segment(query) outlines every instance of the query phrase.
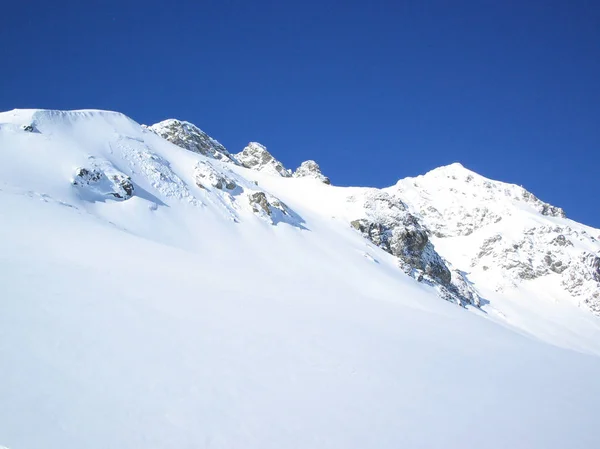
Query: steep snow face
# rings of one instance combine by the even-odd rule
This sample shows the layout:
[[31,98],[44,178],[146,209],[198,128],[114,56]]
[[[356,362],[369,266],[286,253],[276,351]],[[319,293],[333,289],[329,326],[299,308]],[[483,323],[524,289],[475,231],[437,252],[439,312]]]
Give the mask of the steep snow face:
[[[178,147],[121,114],[102,111],[16,111],[0,113],[0,444],[12,449],[136,447],[355,448],[440,447],[539,448],[596,447],[600,437],[595,412],[600,404],[600,319],[566,301],[543,302],[539,278],[519,284],[510,294],[484,296],[488,303],[465,309],[440,299],[435,287],[406,275],[398,266],[401,257],[423,264],[423,277],[434,260],[428,244],[444,256],[452,237],[433,238],[409,202],[375,189],[335,187],[308,179],[252,170]],[[378,243],[373,232],[366,238],[350,225],[355,220],[365,220],[392,228]],[[598,272],[596,259],[584,257],[578,279],[595,278]],[[574,248],[582,243],[567,235],[556,239],[556,247]],[[456,411],[478,411],[485,420],[456,419]],[[575,226],[570,220],[530,213],[542,220]],[[402,226],[410,226],[416,232],[402,240]],[[471,272],[466,274],[462,288],[472,288]],[[452,254],[459,264],[463,249],[457,246]],[[475,286],[485,291],[486,280],[481,278]]]
[[256,142],[250,142],[242,151],[234,156],[244,167],[270,174],[278,175],[284,177],[289,177],[292,175],[291,171],[285,168],[282,163],[277,160],[267,151],[266,147]]
[[293,174],[293,177],[299,178],[300,177],[306,177],[316,179],[326,184],[330,184],[329,178],[323,175],[321,171],[320,167],[314,160],[308,160],[303,162]]
[[465,273],[478,286],[489,288],[496,292],[510,291],[523,283],[542,278],[554,287],[548,291],[540,291],[540,296],[548,296],[556,300],[565,298],[596,313],[600,314],[600,277],[594,268],[600,261],[600,230],[581,225],[565,218],[564,210],[543,202],[521,187],[487,179],[457,164],[432,170],[424,176],[404,179],[385,191],[407,203],[412,212],[419,217],[432,234],[434,243],[443,256]]
[[188,122],[172,119],[168,119],[146,128],[172,143],[188,150],[225,162],[236,162],[223,145],[216,140],[209,136],[196,126]]

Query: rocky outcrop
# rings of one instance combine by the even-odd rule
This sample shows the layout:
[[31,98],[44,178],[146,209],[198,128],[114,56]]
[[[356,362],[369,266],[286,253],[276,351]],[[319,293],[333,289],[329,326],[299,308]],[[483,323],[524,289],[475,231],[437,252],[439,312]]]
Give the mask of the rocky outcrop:
[[281,162],[277,160],[267,151],[266,147],[256,142],[250,142],[243,150],[243,151],[235,155],[236,160],[245,167],[250,169],[284,177],[289,177],[292,175],[291,171],[285,168]]
[[209,188],[215,188],[221,190],[234,190],[237,186],[234,180],[218,171],[209,163],[204,161],[199,161],[194,168],[194,179],[197,186],[204,189]]
[[107,197],[111,197],[121,200],[126,200],[132,197],[134,192],[134,187],[130,178],[126,175],[116,170],[104,170],[98,167],[92,168],[79,168],[75,171],[75,175],[72,181],[73,185],[85,190],[94,196]]
[[193,152],[218,160],[226,162],[236,162],[224,146],[191,123],[174,119],[169,119],[145,128],[151,131],[172,143]]
[[479,297],[460,272],[452,273],[443,259],[436,251],[429,239],[427,230],[420,223],[417,217],[411,214],[404,203],[379,190],[373,189],[368,191],[361,197],[351,197],[350,202],[362,202],[365,217],[357,219],[351,221],[351,226],[374,244],[390,254],[398,258],[399,265],[405,272],[421,282],[426,282],[437,287],[443,298],[462,305],[470,304],[479,306]]
[[600,316],[600,254],[593,254],[588,252],[584,252],[577,258],[576,263],[571,263],[569,267],[564,272],[562,276],[562,284],[564,288],[575,296],[582,298],[583,304],[593,312]]
[[489,285],[498,290],[516,286],[523,281],[536,279],[545,276],[559,275],[562,287],[572,296],[595,313],[600,314],[600,256],[578,249],[572,241],[577,240],[581,246],[593,246],[597,240],[585,231],[578,231],[566,226],[536,226],[525,230],[517,240],[507,235],[496,234],[484,240],[471,263],[471,267],[475,268],[500,270],[502,275]]
[[566,214],[562,208],[551,205],[540,200],[534,195],[526,190],[522,188],[522,196],[523,200],[532,204],[540,214],[547,216],[556,217],[566,218]]
[[321,171],[320,167],[314,160],[308,160],[303,162],[297,170],[293,173],[293,177],[298,178],[306,177],[316,179],[326,184],[330,184],[329,178],[323,175]]
[[291,212],[285,204],[275,197],[263,191],[257,191],[248,193],[248,200],[254,213],[268,219],[273,223],[280,221],[286,221],[280,219],[282,215],[287,217],[291,217]]
[[597,230],[566,220],[564,210],[543,201],[520,186],[488,179],[473,172],[457,163],[430,171],[425,175],[401,180],[394,186],[384,191],[406,204],[430,233],[435,242],[451,239],[438,246],[444,250],[443,256],[470,273],[469,277],[482,285],[497,291],[518,287],[522,283],[546,277],[553,288],[540,294],[558,299],[570,297],[576,303],[600,315],[600,284],[590,268],[596,262],[589,262],[600,249]]
[[399,258],[404,269],[409,273],[416,272],[416,278],[424,274],[430,277],[436,282],[443,284],[449,283],[451,279],[451,274],[441,258],[435,251],[429,241],[425,231],[411,225],[407,226],[403,223],[399,223],[391,227],[365,219],[351,221],[351,226],[358,230],[369,240],[387,252]]

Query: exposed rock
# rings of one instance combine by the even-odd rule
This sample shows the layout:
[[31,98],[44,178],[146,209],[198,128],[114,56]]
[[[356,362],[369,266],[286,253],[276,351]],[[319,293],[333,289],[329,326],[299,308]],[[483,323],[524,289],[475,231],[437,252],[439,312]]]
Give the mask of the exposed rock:
[[539,213],[546,216],[558,217],[565,218],[566,215],[563,209],[559,207],[553,206],[538,199],[536,196],[524,189],[522,189],[522,196],[525,201],[529,202],[534,204]]
[[451,282],[445,286],[452,298],[459,298],[469,304],[479,307],[481,306],[481,299],[478,293],[466,278],[464,274],[458,270],[452,268],[451,273]]
[[556,273],[560,274],[566,269],[568,265],[561,260],[556,258],[556,257],[552,252],[548,251],[544,257],[544,261],[550,270]]
[[285,204],[275,197],[262,191],[248,193],[248,200],[254,212],[262,216],[270,217],[272,218],[274,214],[282,214],[286,216],[290,216],[290,210]]
[[264,146],[256,142],[250,142],[244,149],[243,151],[235,155],[237,161],[247,168],[284,177],[289,177],[292,175],[290,170],[286,169],[283,164],[274,158],[267,150]]
[[496,243],[502,240],[502,237],[499,233],[485,240],[481,246],[479,253],[477,255],[477,259],[481,259],[485,256],[490,255],[494,249]]
[[266,214],[270,216],[272,212],[271,211],[270,205],[264,192],[254,192],[249,195],[249,201],[255,212],[260,212],[260,210]]
[[400,267],[407,273],[419,281],[428,283],[437,287],[444,298],[462,305],[470,304],[479,305],[479,297],[460,272],[452,273],[441,256],[436,251],[429,239],[427,231],[420,223],[417,217],[408,212],[405,204],[384,192],[374,189],[369,191],[362,198],[350,197],[351,202],[361,201],[367,216],[351,221],[351,226],[377,246],[398,258]]
[[194,178],[197,186],[201,188],[205,188],[208,186],[222,190],[224,189],[231,190],[235,189],[238,185],[232,179],[216,170],[210,163],[203,161],[199,161],[195,167],[194,172]]
[[427,234],[422,228],[401,222],[391,228],[381,223],[371,221],[367,219],[352,220],[351,225],[372,242],[389,253],[399,258],[405,271],[417,270],[430,276],[433,280],[442,284],[448,284],[451,279],[451,274],[441,258],[435,251],[428,239]]
[[169,119],[145,128],[174,144],[193,152],[218,160],[226,162],[235,162],[233,158],[224,146],[191,123],[174,119]]
[[566,290],[578,297],[582,297],[584,305],[588,307],[594,314],[600,315],[600,254],[595,254],[584,252],[579,257],[576,263],[571,263],[567,270],[562,273],[562,284]]
[[314,160],[308,160],[303,162],[297,170],[293,173],[293,177],[298,178],[303,177],[307,177],[317,179],[326,184],[330,184],[330,180],[322,174],[320,167]]
[[559,246],[573,246],[573,243],[569,240],[563,235],[561,235],[563,234],[559,235],[551,241],[551,244]]
[[[549,291],[540,294],[558,298],[569,296],[578,304],[600,315],[600,284],[596,279],[595,270],[598,247],[597,231],[564,219],[566,214],[563,209],[544,202],[520,186],[487,179],[457,163],[430,171],[425,175],[401,180],[394,186],[384,190],[395,198],[403,201],[435,239],[453,238],[457,240],[439,246],[448,252],[443,254],[448,260],[464,263],[463,253],[470,258],[470,267],[459,267],[470,270],[470,275],[476,282],[499,291],[517,286],[521,283],[546,277],[553,278],[550,283],[557,286],[556,293]],[[460,257],[455,254],[456,245],[464,241],[465,247]]]
[[[473,259],[471,265],[472,267],[481,266],[494,266],[503,270],[505,274],[503,278],[504,284],[495,286],[498,290],[506,285],[515,285],[521,280],[531,280],[548,274],[552,272],[561,274],[568,266],[570,257],[561,247],[555,247],[542,252],[539,248],[546,248],[555,241],[568,242],[562,235],[555,236],[556,229],[545,227],[536,227],[525,230],[521,239],[515,240],[497,234],[484,240],[479,251]],[[557,228],[559,232],[565,230],[561,228]],[[566,242],[562,246],[567,246]]]
[[22,126],[22,130],[28,132],[34,132],[34,126],[30,124],[28,125],[24,125]]
[[77,168],[72,184],[76,186],[86,188],[92,193],[103,197],[110,196],[119,199],[126,200],[133,196],[134,188],[130,178],[126,175],[113,169],[105,171],[98,167],[93,168]]

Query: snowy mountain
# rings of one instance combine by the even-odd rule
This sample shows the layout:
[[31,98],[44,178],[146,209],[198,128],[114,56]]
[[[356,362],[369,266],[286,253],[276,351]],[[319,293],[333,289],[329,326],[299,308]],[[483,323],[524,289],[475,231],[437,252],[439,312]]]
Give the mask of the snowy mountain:
[[146,127],[117,112],[16,110],[0,113],[0,404],[0,444],[12,449],[104,447],[275,448],[453,447],[528,448],[598,447],[600,437],[594,414],[600,404],[599,231],[568,219],[562,210],[545,203],[520,187],[489,180],[455,163],[385,189],[331,186],[315,161],[308,161],[293,173],[257,142],[234,155],[193,124],[174,119]]
[[400,180],[397,185],[385,190],[394,197],[405,202],[432,234],[435,246],[445,258],[468,274],[470,280],[483,288],[512,295],[523,284],[528,284],[538,296],[553,301],[569,301],[600,316],[600,231],[567,219],[562,209],[543,202],[521,187],[487,179],[457,164],[436,169],[422,176]]

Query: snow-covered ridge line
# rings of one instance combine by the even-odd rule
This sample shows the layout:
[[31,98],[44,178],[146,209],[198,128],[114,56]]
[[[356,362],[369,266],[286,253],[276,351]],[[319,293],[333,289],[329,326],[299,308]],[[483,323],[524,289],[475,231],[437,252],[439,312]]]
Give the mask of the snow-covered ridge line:
[[[599,250],[596,238],[580,225],[564,219],[563,210],[545,203],[521,187],[485,178],[457,163],[432,170],[421,176],[401,180],[394,186],[383,190],[367,189],[359,195],[347,195],[348,210],[357,210],[347,216],[347,223],[375,245],[398,258],[398,265],[414,278],[441,288],[440,295],[462,305],[481,305],[483,283],[497,292],[543,277],[555,278],[564,297],[596,313],[600,313],[599,276],[595,269]],[[146,127],[117,112],[93,110],[69,111],[35,110],[14,110],[0,115],[22,126],[17,130],[43,134],[68,133],[87,139],[88,123],[92,124],[94,133],[117,133],[120,137],[108,146],[109,154],[97,155],[79,163],[71,176],[73,184],[80,187],[81,194],[90,199],[111,196],[116,199],[127,199],[146,190],[145,184],[166,198],[176,198],[193,205],[212,204],[235,222],[244,221],[239,212],[246,209],[274,224],[281,221],[301,225],[305,220],[273,195],[244,180],[245,174],[232,172],[233,167],[242,166],[267,176],[314,179],[329,184],[316,162],[307,160],[295,173],[287,169],[261,144],[252,141],[241,153],[233,155],[221,144],[192,123],[171,119]],[[168,155],[154,152],[152,134],[188,151],[207,157],[206,161],[175,170]],[[462,248],[474,248],[467,257],[457,257],[458,251],[448,248],[456,238],[467,238],[471,244],[460,243]],[[110,162],[115,149],[119,149],[124,162]],[[145,179],[136,183],[134,173],[144,173]],[[571,236],[576,234],[581,244],[573,245]],[[551,243],[562,239],[568,243],[560,246]],[[492,271],[494,275],[490,281],[483,281]]]
[[[191,151],[119,114],[92,111],[64,112],[12,111],[0,115],[0,443],[12,449],[193,448],[426,448],[554,449],[596,447],[600,437],[595,411],[600,404],[600,319],[575,303],[589,294],[598,265],[594,256],[577,256],[597,248],[596,231],[559,216],[544,215],[535,203],[504,194],[502,189],[445,177],[413,180],[399,189],[344,188],[324,183],[313,164],[305,164],[303,175],[286,177],[240,165],[190,124]],[[478,411],[486,419],[456,419],[457,411]]]

